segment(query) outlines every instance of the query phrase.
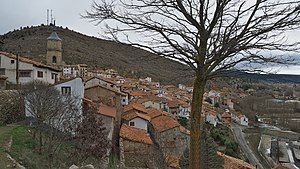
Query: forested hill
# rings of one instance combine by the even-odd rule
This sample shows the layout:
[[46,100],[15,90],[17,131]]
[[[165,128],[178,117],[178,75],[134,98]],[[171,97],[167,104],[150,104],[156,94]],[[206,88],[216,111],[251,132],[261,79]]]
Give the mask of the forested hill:
[[47,36],[48,38],[52,31],[56,31],[58,35],[62,40],[63,50],[63,60],[68,64],[74,64],[85,63],[91,68],[114,68],[124,75],[129,77],[133,77],[137,78],[150,76],[153,80],[161,82],[165,84],[176,84],[180,83],[187,84],[192,84],[192,74],[188,67],[175,61],[157,56],[142,49],[123,44],[88,36],[82,34],[68,29],[68,28],[45,26],[38,26],[36,27],[24,27],[20,30],[15,30],[0,36],[0,41],[4,42],[0,44],[0,50],[2,50],[30,58],[41,62],[45,62]]
[[262,74],[246,73],[243,73],[239,74],[235,77],[249,78],[254,79],[271,83],[300,83],[300,75],[296,75],[282,74]]
[[[188,67],[175,61],[169,59],[163,58],[141,49],[127,45],[94,37],[90,37],[74,31],[67,28],[47,26],[33,26],[31,27],[24,27],[18,30],[14,30],[0,36],[0,50],[2,50],[30,58],[37,61],[43,62],[45,61],[47,37],[49,37],[52,31],[56,31],[62,40],[63,48],[63,60],[68,64],[74,64],[85,63],[91,68],[96,69],[109,68],[113,68],[117,70],[124,76],[137,78],[152,77],[153,80],[158,81],[164,84],[176,84],[181,83],[189,85],[192,85],[192,76],[193,74]],[[239,73],[236,77],[249,78],[275,83],[300,83],[300,75],[292,75],[268,74],[270,75],[260,74]]]

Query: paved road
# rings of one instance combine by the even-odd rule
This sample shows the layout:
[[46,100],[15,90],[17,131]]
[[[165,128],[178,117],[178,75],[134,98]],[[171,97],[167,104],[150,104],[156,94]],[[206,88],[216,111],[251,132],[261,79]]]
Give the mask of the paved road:
[[245,128],[241,126],[236,124],[232,124],[231,127],[232,130],[236,140],[238,143],[241,149],[249,161],[253,166],[257,166],[258,168],[259,169],[265,169],[256,157],[250,148],[245,139],[245,135],[242,131],[243,128]]

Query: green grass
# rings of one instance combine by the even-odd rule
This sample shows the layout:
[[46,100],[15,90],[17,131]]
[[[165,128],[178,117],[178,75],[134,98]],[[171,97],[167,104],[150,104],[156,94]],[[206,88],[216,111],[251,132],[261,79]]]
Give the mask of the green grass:
[[12,166],[13,163],[8,159],[6,155],[5,148],[4,148],[6,143],[8,142],[11,134],[10,134],[12,130],[15,127],[13,126],[1,126],[0,129],[0,168],[3,169],[8,167],[6,166]]
[[[12,163],[6,156],[4,145],[8,142],[11,135],[13,139],[12,145],[10,151],[11,156],[25,167],[31,169],[48,169],[48,156],[44,153],[40,154],[35,150],[33,148],[34,141],[29,131],[31,128],[24,125],[18,126],[0,126],[0,169],[5,169],[8,165],[12,166]],[[52,168],[57,169],[62,169],[69,168],[72,164],[81,165],[77,164],[75,158],[71,158],[71,154],[73,151],[73,144],[68,143],[63,141],[61,148],[53,155],[54,159],[53,165],[54,164]],[[97,168],[104,168],[98,166],[101,166],[101,162],[93,157],[89,157],[86,162],[88,164],[92,164]],[[87,164],[82,164],[83,166]]]

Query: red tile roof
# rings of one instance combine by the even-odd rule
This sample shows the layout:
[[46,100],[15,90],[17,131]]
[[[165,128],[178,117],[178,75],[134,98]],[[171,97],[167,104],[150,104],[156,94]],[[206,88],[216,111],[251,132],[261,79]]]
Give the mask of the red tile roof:
[[151,118],[147,115],[136,112],[132,112],[128,113],[122,116],[122,118],[128,121],[138,117],[150,122]]
[[235,158],[224,154],[220,152],[217,152],[217,154],[222,157],[223,157],[224,161],[224,169],[256,169],[255,167],[244,161],[240,159]]
[[180,102],[176,100],[174,101],[170,101],[167,103],[169,107],[174,108],[174,107],[178,107],[180,103]]
[[100,105],[98,108],[98,113],[102,115],[114,118],[116,118],[116,108],[114,107],[104,105]]
[[[53,67],[43,64],[39,62],[34,61],[27,58],[21,57],[20,56],[18,57],[19,61],[28,63],[33,64],[33,65],[39,67],[46,68],[59,72],[61,71]],[[13,59],[17,59],[17,56],[10,53],[5,52],[1,51],[0,50],[0,54],[1,54]]]
[[163,114],[163,111],[162,111],[158,109],[152,108],[148,108],[147,111],[147,115],[152,119],[157,117]]
[[140,112],[142,112],[146,114],[147,114],[147,111],[145,107],[144,106],[144,105],[137,103],[132,103],[130,104],[129,104],[125,106],[124,107],[124,113],[125,113],[131,110],[136,110]]
[[151,124],[152,124],[155,130],[155,131],[159,132],[163,132],[167,130],[172,129],[176,127],[180,126],[177,120],[174,118],[168,115],[163,115],[159,116],[151,120]]
[[128,126],[124,124],[121,126],[120,133],[120,137],[124,138],[123,139],[135,142],[138,142],[146,144],[153,144],[153,142],[149,135],[145,130],[132,127]]

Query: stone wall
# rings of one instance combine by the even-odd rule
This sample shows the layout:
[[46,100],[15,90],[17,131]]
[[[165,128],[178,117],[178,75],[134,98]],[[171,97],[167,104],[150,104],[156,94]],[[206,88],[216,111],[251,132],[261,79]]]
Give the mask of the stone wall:
[[157,146],[153,145],[149,145],[141,143],[129,141],[124,139],[120,138],[120,168],[123,169],[150,169],[165,168],[164,158],[162,153]]

